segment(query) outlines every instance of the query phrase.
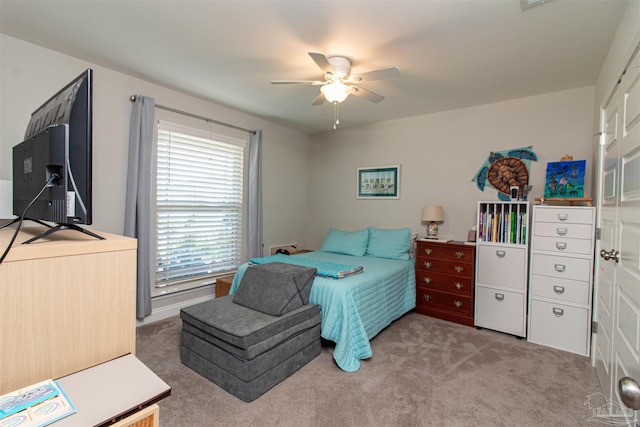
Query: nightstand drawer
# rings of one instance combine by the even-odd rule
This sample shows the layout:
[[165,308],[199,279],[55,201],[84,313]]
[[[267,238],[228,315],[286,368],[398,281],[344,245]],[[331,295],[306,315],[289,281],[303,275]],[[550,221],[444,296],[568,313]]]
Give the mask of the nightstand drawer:
[[593,239],[594,230],[591,224],[576,224],[554,223],[540,222],[536,221],[534,225],[535,229],[535,236],[557,237],[579,239]]
[[451,261],[436,259],[426,259],[421,257],[416,260],[416,267],[417,271],[432,272],[444,273],[462,277],[472,277],[473,271],[472,264],[456,261]]
[[586,281],[590,281],[591,275],[591,260],[580,258],[560,257],[535,253],[532,256],[532,266],[531,273],[534,274],[573,280]]
[[568,254],[589,255],[593,252],[592,244],[592,240],[584,239],[561,238],[557,237],[544,237],[536,236],[533,241],[533,250],[537,250],[553,252],[560,254]]
[[458,246],[454,247],[451,245],[444,243],[434,243],[422,241],[418,241],[418,249],[415,255],[419,258],[423,257],[428,259],[432,258],[452,260],[458,260],[470,263],[474,262],[474,250],[470,247],[462,247]]
[[530,292],[532,296],[544,297],[546,298],[586,305],[589,303],[590,285],[589,281],[579,281],[567,279],[553,278],[532,274],[530,284]]
[[476,286],[476,302],[475,325],[521,336],[525,336],[525,295],[521,293],[493,289],[481,286]]
[[581,308],[569,306],[532,299],[531,304],[530,320],[529,341],[565,350],[584,355],[588,354],[588,336],[589,310],[585,308]]
[[526,271],[526,250],[522,248],[492,245],[491,246],[483,245],[478,248],[478,265],[484,266],[478,270],[477,279],[479,283],[513,288],[516,289],[525,289],[526,276],[522,273]]
[[416,273],[416,284],[428,288],[447,292],[460,295],[472,296],[473,292],[473,282],[471,278],[458,277],[450,275],[418,270]]
[[419,286],[417,289],[417,294],[416,305],[418,309],[423,308],[437,309],[468,316],[472,316],[473,312],[473,301],[470,297],[445,293]]
[[565,223],[580,224],[593,224],[594,220],[594,212],[592,208],[587,209],[558,207],[551,207],[543,206],[536,210],[535,215],[535,222],[547,222],[561,224]]

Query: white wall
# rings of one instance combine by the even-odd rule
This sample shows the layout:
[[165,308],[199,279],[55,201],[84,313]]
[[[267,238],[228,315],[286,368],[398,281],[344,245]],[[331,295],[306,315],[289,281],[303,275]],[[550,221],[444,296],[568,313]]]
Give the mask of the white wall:
[[[467,232],[475,222],[476,206],[478,200],[497,200],[496,191],[487,187],[482,193],[471,180],[491,151],[523,147],[531,145],[539,160],[531,163],[530,184],[534,186],[529,200],[542,195],[547,162],[557,161],[566,154],[571,154],[575,160],[587,159],[586,195],[591,194],[590,181],[594,162],[591,149],[594,87],[587,87],[509,101],[391,121],[321,134],[313,137],[310,191],[309,245],[313,248],[319,247],[329,228],[359,229],[370,225],[389,228],[410,227],[424,237],[426,224],[420,222],[422,206],[427,205],[443,205],[445,221],[438,227],[440,236],[466,241]],[[379,166],[401,164],[400,200],[356,200],[356,167]]]
[[131,106],[129,95],[138,94],[155,97],[156,103],[250,129],[263,129],[264,239],[266,247],[291,242],[306,246],[308,179],[310,137],[306,134],[242,113],[118,72],[0,34],[0,179],[11,180],[11,165],[12,147],[22,141],[31,113],[57,91],[87,68],[94,69],[93,190],[94,215],[92,229],[120,234],[123,230],[128,152],[128,137]]

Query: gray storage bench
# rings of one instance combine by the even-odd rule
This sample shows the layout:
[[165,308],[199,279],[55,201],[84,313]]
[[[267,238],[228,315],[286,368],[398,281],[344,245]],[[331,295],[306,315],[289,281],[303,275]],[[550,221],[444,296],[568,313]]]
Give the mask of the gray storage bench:
[[184,364],[245,402],[253,401],[319,355],[321,351],[320,332],[321,317],[319,306],[307,303],[316,269],[279,263],[271,263],[248,268],[236,294],[219,298],[182,309],[181,359]]

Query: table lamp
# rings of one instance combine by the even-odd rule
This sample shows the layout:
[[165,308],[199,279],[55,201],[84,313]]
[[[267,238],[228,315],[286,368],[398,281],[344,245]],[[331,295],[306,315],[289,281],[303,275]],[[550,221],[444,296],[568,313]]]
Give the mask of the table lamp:
[[422,222],[430,222],[427,228],[427,232],[426,239],[437,239],[437,235],[438,227],[436,222],[443,222],[443,208],[440,206],[424,206],[422,213]]

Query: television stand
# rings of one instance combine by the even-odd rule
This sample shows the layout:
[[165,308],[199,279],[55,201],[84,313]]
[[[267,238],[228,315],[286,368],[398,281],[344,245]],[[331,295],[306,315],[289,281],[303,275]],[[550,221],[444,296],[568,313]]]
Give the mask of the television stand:
[[[4,224],[0,225],[0,229],[2,229],[18,222],[20,222],[20,217],[17,217],[12,220]],[[51,226],[42,221],[35,219],[24,218],[25,220],[29,220],[35,222],[48,228],[51,228]]]
[[57,225],[52,227],[50,225],[48,229],[34,237],[22,243],[23,244],[28,244],[41,238],[43,238],[58,231],[68,229],[75,230],[101,240],[105,240],[105,238],[101,236],[79,226],[75,224],[62,224],[58,223]]

